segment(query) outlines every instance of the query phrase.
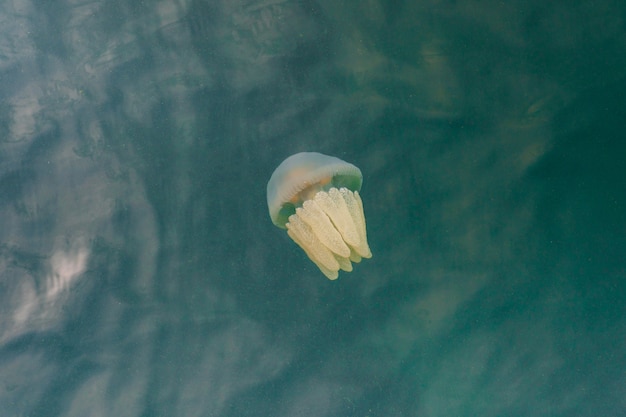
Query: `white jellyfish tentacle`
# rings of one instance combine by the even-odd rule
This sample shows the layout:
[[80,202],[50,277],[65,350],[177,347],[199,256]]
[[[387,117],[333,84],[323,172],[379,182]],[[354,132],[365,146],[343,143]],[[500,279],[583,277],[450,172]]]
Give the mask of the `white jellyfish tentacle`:
[[325,212],[332,221],[338,231],[340,232],[343,239],[349,246],[354,247],[359,245],[360,241],[360,237],[358,231],[350,214],[349,209],[340,191],[336,188],[332,188],[327,192],[318,192],[315,197],[315,200]]
[[305,252],[308,256],[329,279],[335,279],[339,276],[337,272],[341,266],[331,251],[324,246],[310,228],[298,215],[298,208],[297,212],[289,217],[289,221],[286,225],[288,234]]
[[305,201],[301,207],[297,208],[295,213],[289,217],[289,221],[286,225],[289,235],[305,252],[309,257],[329,279],[336,279],[338,275],[338,270],[352,271],[352,262],[360,262],[363,258],[372,256],[367,241],[362,202],[357,192],[353,192],[345,188],[331,188],[328,192],[322,191],[318,192],[312,200]]
[[341,270],[348,272],[351,272],[353,269],[350,257],[345,257],[335,256],[339,264]]
[[342,187],[339,191],[347,205],[351,218],[359,236],[358,245],[350,245],[362,258],[370,258],[372,254],[367,242],[366,226],[362,201],[361,200],[358,191],[353,191]]
[[297,215],[306,223],[310,226],[312,231],[325,246],[334,253],[345,258],[349,257],[350,250],[344,241],[341,235],[336,229],[327,215],[317,203],[316,200],[308,200],[303,203],[303,207],[297,210]]

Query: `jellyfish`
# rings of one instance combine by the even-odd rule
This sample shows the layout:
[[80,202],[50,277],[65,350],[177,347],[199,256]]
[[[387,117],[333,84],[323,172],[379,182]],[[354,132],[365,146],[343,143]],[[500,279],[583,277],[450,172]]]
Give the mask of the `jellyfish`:
[[274,171],[267,185],[267,201],[271,219],[276,226],[286,230],[289,237],[298,244],[328,279],[335,280],[340,269],[347,272],[352,271],[352,262],[357,263],[363,258],[371,258],[372,254],[367,242],[366,227],[362,201],[359,194],[362,183],[362,175],[359,168],[338,158],[314,152],[301,152],[293,155],[284,160]]

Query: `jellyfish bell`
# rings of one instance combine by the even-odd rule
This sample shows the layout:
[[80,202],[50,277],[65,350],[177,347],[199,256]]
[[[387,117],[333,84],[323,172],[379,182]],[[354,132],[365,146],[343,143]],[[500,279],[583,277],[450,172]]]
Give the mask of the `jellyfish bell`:
[[352,262],[360,262],[362,258],[370,258],[372,254],[367,242],[366,227],[362,201],[359,194],[362,183],[362,175],[359,168],[338,158],[314,152],[303,152],[288,157],[274,171],[267,185],[267,200],[270,216],[275,225],[287,230],[288,235],[301,247],[308,256],[329,279],[333,280],[337,278],[340,269],[348,272],[352,270]]

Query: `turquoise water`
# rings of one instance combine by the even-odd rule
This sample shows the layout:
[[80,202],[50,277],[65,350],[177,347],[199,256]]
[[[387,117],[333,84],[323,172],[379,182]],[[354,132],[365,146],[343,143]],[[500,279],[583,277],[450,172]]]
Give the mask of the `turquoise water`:
[[[0,409],[2,416],[485,416],[617,416],[626,413],[626,282],[626,190],[624,158],[626,7],[610,0],[547,5],[542,2],[364,2],[357,6],[334,2],[164,1],[6,2],[0,6]],[[364,173],[362,196],[373,257],[330,282],[269,217],[264,190],[272,171],[286,157],[299,151],[318,151],[352,162]]]

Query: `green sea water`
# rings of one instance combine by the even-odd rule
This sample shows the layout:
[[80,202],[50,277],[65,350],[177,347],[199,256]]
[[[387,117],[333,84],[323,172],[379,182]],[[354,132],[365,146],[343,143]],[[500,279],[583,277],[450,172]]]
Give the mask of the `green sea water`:
[[[626,414],[626,225],[625,138],[626,102],[626,7],[614,0],[567,2],[431,1],[419,2],[248,1],[190,0],[45,2],[27,1],[0,4],[0,408],[2,416],[266,416],[270,417],[615,416]],[[363,173],[362,197],[372,256],[330,282],[269,217],[265,187],[274,168],[289,155],[304,151],[322,152],[356,164]]]

